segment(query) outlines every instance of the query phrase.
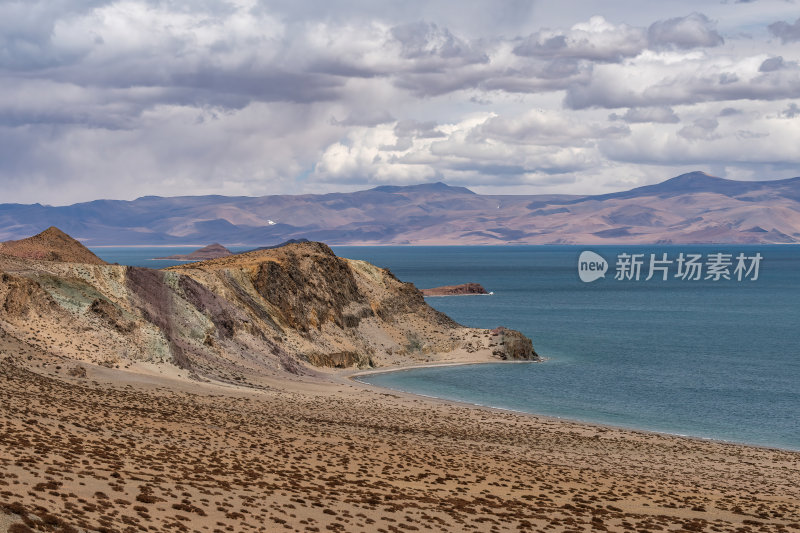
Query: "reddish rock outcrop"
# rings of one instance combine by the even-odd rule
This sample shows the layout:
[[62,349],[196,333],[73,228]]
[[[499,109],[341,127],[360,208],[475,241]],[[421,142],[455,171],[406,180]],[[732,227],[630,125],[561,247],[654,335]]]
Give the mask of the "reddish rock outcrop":
[[444,296],[467,295],[484,295],[489,294],[484,287],[477,283],[465,283],[465,284],[435,287],[436,288],[421,289],[422,294],[425,296]]

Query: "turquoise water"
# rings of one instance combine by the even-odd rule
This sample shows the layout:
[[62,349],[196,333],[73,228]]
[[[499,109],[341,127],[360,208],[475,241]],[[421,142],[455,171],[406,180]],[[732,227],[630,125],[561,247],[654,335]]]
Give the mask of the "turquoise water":
[[[536,246],[480,247],[333,247],[338,255],[365,260],[392,270],[401,280],[414,282],[420,288],[469,282],[481,283],[494,295],[429,298],[427,302],[463,324],[487,329],[502,325],[519,330],[532,338],[536,349],[547,361],[541,364],[487,365],[420,369],[369,376],[365,381],[399,390],[534,413],[633,428],[800,450],[800,246],[718,246],[612,247]],[[615,256],[623,252],[676,256],[681,252],[705,255],[716,252],[763,256],[757,281],[690,281],[684,280],[614,281]],[[590,283],[581,283],[577,273],[578,256],[584,248],[596,251],[611,263],[606,278]],[[152,249],[128,249],[128,256],[103,248],[93,250],[106,260],[154,267]],[[170,255],[160,248],[156,255]]]
[[[425,287],[474,281],[483,284],[494,295],[428,298],[428,303],[466,325],[487,328],[503,325],[522,331],[533,339],[535,349],[548,360],[543,364],[471,366],[421,369],[369,376],[364,381],[401,390],[503,408],[612,425],[800,450],[800,247],[775,246],[749,247],[724,245],[711,247],[591,247],[612,263],[606,278],[588,284],[580,281],[577,274],[578,254],[587,247],[560,246],[387,248],[340,247],[335,250],[343,256],[365,259],[390,269],[400,278]],[[613,280],[613,260],[619,252],[668,254],[671,258],[681,252],[706,254],[716,252],[763,256],[757,281]]]

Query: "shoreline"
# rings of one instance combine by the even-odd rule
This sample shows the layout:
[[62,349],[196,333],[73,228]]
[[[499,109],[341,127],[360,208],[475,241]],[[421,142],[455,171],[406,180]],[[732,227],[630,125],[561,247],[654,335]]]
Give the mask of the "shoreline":
[[422,369],[432,368],[495,364],[505,365],[510,364],[538,364],[547,360],[541,361],[498,361],[484,360],[449,362],[436,362],[394,366],[383,369],[360,370],[349,373],[345,371],[340,374],[350,381],[364,386],[406,395],[413,397],[460,406],[509,413],[557,422],[581,425],[598,428],[680,439],[686,439],[702,443],[710,443],[800,454],[800,448],[785,447],[729,440],[718,438],[661,431],[632,426],[615,425],[603,422],[552,415],[523,410],[497,406],[419,393],[375,384],[359,379],[360,377],[394,373]]

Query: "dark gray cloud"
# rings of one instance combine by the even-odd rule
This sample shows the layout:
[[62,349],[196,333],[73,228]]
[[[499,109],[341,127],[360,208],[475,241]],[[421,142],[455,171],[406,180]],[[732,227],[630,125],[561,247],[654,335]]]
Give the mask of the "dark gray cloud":
[[584,62],[577,62],[567,59],[558,59],[551,61],[537,61],[522,65],[505,66],[501,65],[488,65],[484,68],[471,68],[425,72],[409,72],[393,77],[393,82],[397,87],[411,91],[418,96],[436,96],[468,89],[475,89],[481,91],[501,91],[511,93],[541,93],[565,89],[575,83],[587,83],[591,77],[592,65]]
[[395,133],[398,137],[409,137],[413,136],[417,138],[442,138],[447,136],[439,129],[439,124],[434,121],[428,121],[422,122],[411,119],[398,121],[394,129]]
[[767,59],[763,61],[759,68],[759,72],[770,72],[774,71],[779,70],[784,67],[785,63],[782,56],[775,56]]
[[409,59],[423,59],[433,57],[461,62],[469,64],[476,63],[487,63],[489,59],[488,55],[478,48],[473,46],[462,39],[455,37],[448,29],[438,27],[435,23],[415,22],[396,26],[391,31],[392,36],[402,45],[402,57]]
[[714,23],[704,14],[695,12],[687,16],[674,18],[656,22],[649,27],[647,34],[650,46],[654,48],[664,48],[687,49],[702,47],[713,47],[723,44],[724,40],[714,27]]
[[789,105],[781,114],[784,118],[788,118],[792,119],[800,116],[800,107],[794,102],[789,104]]
[[795,62],[784,62],[783,68],[766,72],[752,71],[745,77],[733,72],[713,72],[726,66],[713,64],[701,72],[696,65],[678,66],[671,72],[652,79],[642,77],[637,79],[637,83],[620,84],[616,82],[615,73],[609,71],[599,74],[596,70],[589,82],[571,85],[568,89],[564,102],[567,107],[574,109],[583,109],[595,107],[608,108],[667,106],[716,101],[755,100],[776,100],[799,97],[800,91],[800,66]]
[[682,128],[678,131],[678,135],[689,140],[708,140],[712,139],[716,136],[714,132],[719,127],[719,122],[713,118],[703,118],[699,119],[696,119],[693,123]]
[[[459,69],[476,65],[485,65],[490,61],[482,42],[470,42],[455,35],[449,30],[432,23],[419,21],[395,26],[386,31],[374,26],[362,36],[351,36],[357,41],[359,37],[365,40],[360,46],[354,47],[347,41],[348,34],[342,35],[343,28],[326,28],[336,35],[336,40],[323,50],[307,43],[293,43],[294,55],[301,61],[296,67],[303,68],[302,61],[307,61],[306,73],[320,73],[345,78],[388,78],[398,80],[398,85],[413,87],[415,82],[403,82],[404,77],[446,75]],[[418,89],[421,93],[426,93],[425,84],[419,84]],[[305,40],[314,41],[314,36],[308,36]],[[432,89],[434,94],[442,89]]]
[[591,63],[570,58],[557,58],[546,61],[532,61],[527,64],[496,70],[492,76],[477,80],[476,87],[489,91],[499,90],[511,93],[530,93],[545,92],[565,89],[574,84],[590,82],[593,67]]
[[695,12],[683,17],[677,17],[655,22],[647,30],[622,24],[617,26],[611,24],[601,17],[594,17],[587,23],[575,25],[570,30],[562,31],[543,30],[530,35],[514,48],[514,54],[529,57],[560,57],[605,62],[618,62],[629,57],[635,57],[647,48],[688,50],[694,48],[719,46],[725,41],[715,28],[715,23],[704,14]]
[[108,0],[62,0],[42,1],[32,0],[24,2],[0,2],[0,68],[19,71],[27,71],[73,63],[85,55],[85,51],[80,48],[64,48],[53,42],[56,26],[60,21],[85,15],[98,7],[108,3]]
[[[273,2],[287,12],[276,12],[264,3],[245,11],[227,2],[208,0],[198,3],[152,1],[132,4],[123,10],[110,2],[55,3],[53,9],[40,2],[31,12],[43,14],[29,17],[14,31],[6,32],[2,60],[6,66],[27,69],[26,76],[84,87],[118,89],[114,97],[123,102],[130,98],[134,116],[147,107],[147,100],[132,94],[139,89],[149,89],[153,105],[217,106],[241,110],[252,102],[336,102],[346,97],[350,80],[388,79],[396,87],[420,96],[434,96],[465,90],[531,93],[559,90],[590,83],[594,62],[614,62],[638,55],[648,44],[644,29],[621,24],[615,25],[598,16],[565,30],[541,30],[514,46],[514,55],[529,59],[521,62],[491,60],[492,52],[503,45],[503,40],[467,39],[436,23],[416,21],[386,27],[362,21],[352,28],[345,22],[309,24],[298,10]],[[707,17],[695,13],[687,17],[659,22],[650,27],[650,40],[658,44],[685,47],[716,42]],[[90,123],[91,112],[54,119]],[[15,10],[3,3],[7,21],[15,19]],[[358,4],[359,13],[369,13],[370,7]],[[18,112],[8,120],[24,120]],[[484,4],[478,11],[483,17],[487,11]],[[719,80],[733,84],[733,77]],[[514,8],[523,11],[521,3]]]
[[338,100],[342,95],[341,90],[345,84],[344,80],[334,77],[314,73],[292,72],[276,68],[260,72],[253,72],[246,70],[230,71],[219,71],[212,69],[173,75],[165,86],[184,89],[184,103],[191,105],[220,105],[233,108],[243,108],[252,101],[267,102],[289,101],[299,103],[307,103]]
[[542,68],[537,73],[539,78],[553,80],[564,80],[581,75],[582,72],[587,72],[590,68],[575,58],[557,58],[546,62]]
[[610,120],[621,120],[630,123],[677,123],[681,120],[671,107],[651,107],[647,108],[629,108],[624,115],[619,115],[613,112],[609,117]]
[[731,107],[726,107],[721,110],[719,114],[719,117],[726,117],[738,115],[742,114],[743,112],[742,110]]
[[373,127],[382,124],[390,123],[396,120],[388,111],[384,109],[378,110],[359,110],[349,113],[345,118],[341,120],[334,118],[331,119],[331,123],[338,126],[362,126]]
[[537,9],[538,0],[504,0],[501,9],[494,0],[475,0],[461,4],[456,9],[450,0],[428,0],[424,2],[407,1],[403,2],[377,2],[369,0],[329,0],[322,2],[315,0],[262,0],[251,10],[257,13],[280,13],[283,19],[290,23],[298,22],[303,23],[309,20],[322,20],[337,24],[363,25],[375,20],[415,22],[421,20],[434,21],[458,34],[464,33],[486,35],[513,35],[521,33],[529,25],[532,13]]
[[[343,82],[334,76],[299,70],[283,64],[276,53],[282,46],[279,23],[272,19],[258,19],[248,14],[239,21],[241,34],[230,31],[229,25],[234,17],[239,15],[229,3],[208,1],[190,5],[180,2],[144,2],[125,5],[100,1],[67,3],[56,2],[52,5],[42,2],[0,4],[0,36],[0,68],[22,73],[28,79],[42,79],[93,90],[99,87],[127,90],[132,99],[137,88],[157,89],[162,99],[159,103],[179,103],[187,105],[219,105],[239,109],[254,101],[281,101],[308,102],[335,99]],[[121,91],[116,93],[116,98],[126,100]]]
[[[413,146],[413,141],[412,137],[409,136],[405,137],[398,137],[394,144],[385,144],[379,145],[378,149],[381,151],[405,151],[411,149]],[[380,156],[376,155],[372,163],[380,163],[382,160]]]
[[439,125],[434,121],[428,121],[422,122],[411,119],[397,121],[394,128],[394,133],[397,139],[395,143],[391,144],[384,144],[379,146],[380,151],[405,151],[411,149],[415,139],[438,139],[445,138],[447,135],[438,129]]
[[771,33],[775,36],[780,38],[783,43],[787,43],[800,41],[800,17],[792,24],[784,21],[780,21],[770,24],[768,27]]
[[514,53],[520,56],[531,57],[580,59],[598,61],[618,62],[627,57],[635,57],[648,45],[644,30],[623,24],[616,26],[599,17],[592,17],[588,23],[577,24],[567,31],[544,30],[530,35],[514,48]]

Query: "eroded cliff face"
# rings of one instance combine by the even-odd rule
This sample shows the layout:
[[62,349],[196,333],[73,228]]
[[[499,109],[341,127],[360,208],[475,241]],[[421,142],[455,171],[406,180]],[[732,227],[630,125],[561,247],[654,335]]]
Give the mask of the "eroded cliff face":
[[389,272],[365,262],[338,258],[324,243],[300,243],[161,270],[110,265],[46,261],[0,255],[0,330],[28,344],[61,357],[120,367],[139,361],[177,365],[199,380],[205,378],[245,384],[258,375],[311,373],[315,367],[371,367],[415,361],[429,361],[456,350],[493,350],[498,359],[536,359],[528,338],[506,329],[501,339],[488,331],[463,328],[427,305],[415,286],[399,281]]

